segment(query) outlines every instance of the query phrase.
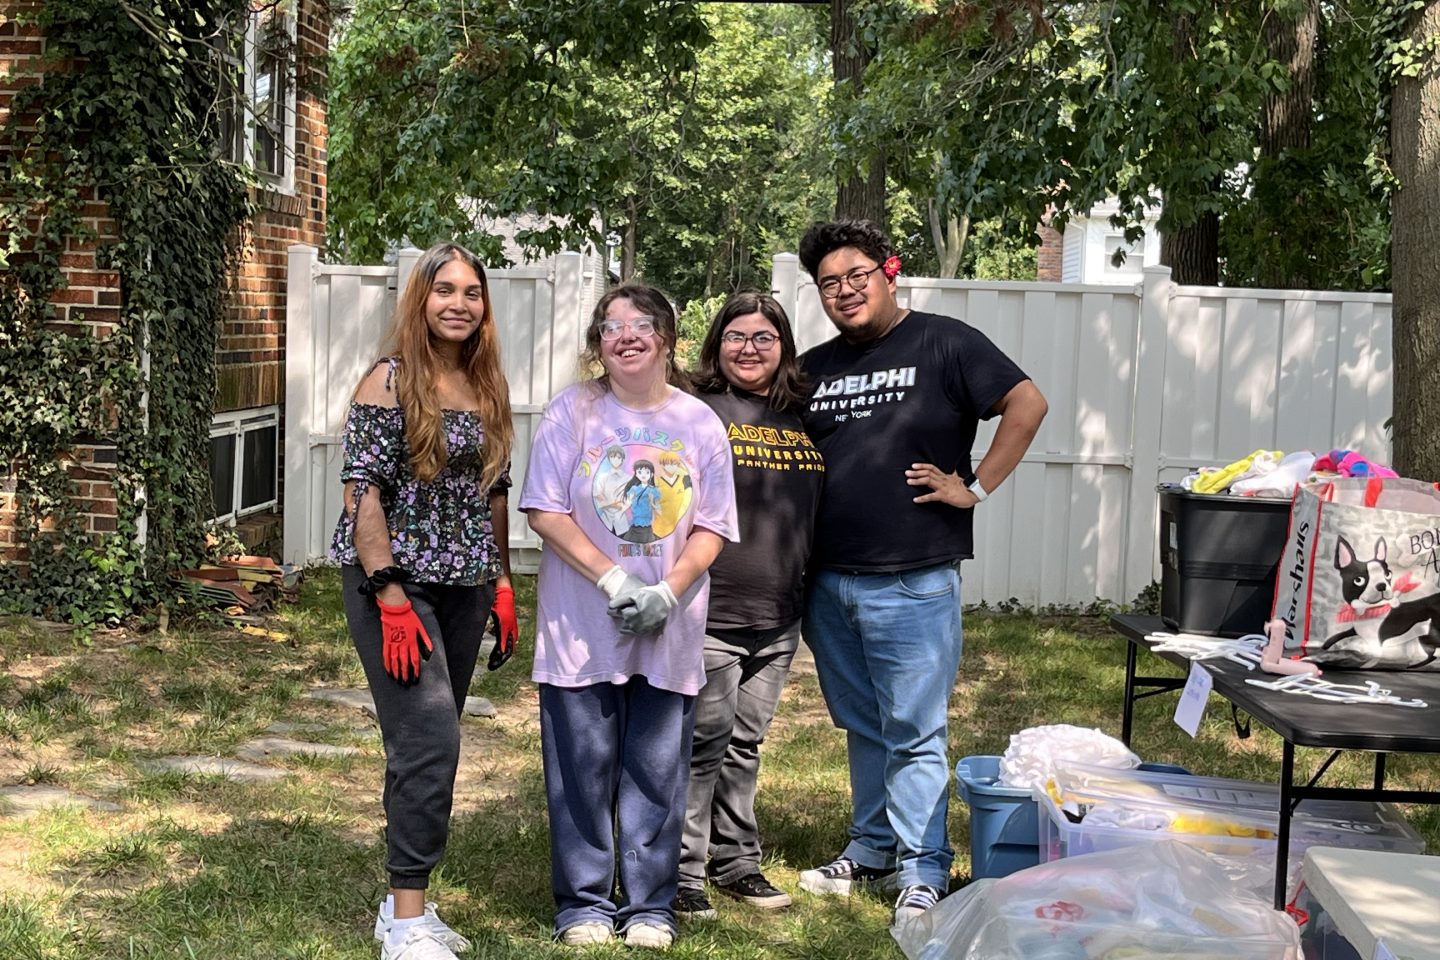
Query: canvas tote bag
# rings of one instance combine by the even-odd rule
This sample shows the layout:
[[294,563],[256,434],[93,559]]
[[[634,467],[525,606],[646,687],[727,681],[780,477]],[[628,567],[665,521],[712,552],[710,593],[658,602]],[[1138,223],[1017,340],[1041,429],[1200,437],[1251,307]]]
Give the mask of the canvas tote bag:
[[1440,670],[1440,497],[1436,485],[1408,479],[1339,478],[1299,486],[1293,500],[1287,544],[1278,572],[1273,616],[1287,622],[1287,652],[1338,668],[1417,669]]

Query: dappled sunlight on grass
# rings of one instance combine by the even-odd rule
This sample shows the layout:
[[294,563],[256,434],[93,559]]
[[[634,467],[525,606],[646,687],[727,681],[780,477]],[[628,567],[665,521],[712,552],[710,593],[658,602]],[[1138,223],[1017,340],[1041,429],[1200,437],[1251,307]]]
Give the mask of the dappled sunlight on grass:
[[[300,605],[282,608],[271,625],[287,637],[280,643],[210,628],[128,637],[105,635],[89,649],[47,630],[12,626],[0,638],[0,776],[6,784],[33,778],[120,805],[118,813],[63,809],[0,824],[0,955],[58,960],[303,957],[374,960],[373,909],[386,888],[381,791],[384,757],[376,724],[358,710],[304,698],[311,686],[364,688],[340,609],[336,575],[323,570],[306,578]],[[534,579],[517,581],[523,643],[514,661],[496,673],[478,672],[472,693],[492,700],[499,715],[462,722],[463,753],[449,848],[429,891],[449,921],[477,943],[477,955],[533,959],[576,955],[551,943],[550,866],[535,687],[530,681]],[[797,890],[797,871],[831,860],[844,846],[850,810],[844,735],[833,726],[812,672],[795,671],[763,750],[758,812],[769,878],[796,897],[793,909],[771,914],[715,895],[719,919],[684,924],[673,958],[894,958],[886,897],[819,898]],[[1119,734],[1125,646],[1100,618],[968,614],[966,653],[951,706],[951,764],[964,755],[1001,753],[1012,733],[1043,723],[1073,723]],[[1135,749],[1143,758],[1183,764],[1194,772],[1273,781],[1278,776],[1279,740],[1258,726],[1250,739],[1237,740],[1223,702],[1214,701],[1194,742],[1171,722],[1174,697],[1159,696],[1137,705]],[[149,770],[147,762],[175,751],[224,756],[277,721],[308,725],[300,739],[360,748],[354,757],[271,759],[284,777],[259,784]],[[1440,790],[1440,762],[1402,755],[1389,763],[1391,782]],[[956,881],[968,875],[968,812],[957,798],[949,806]],[[1327,775],[1338,783],[1369,783],[1366,758],[1346,757]],[[1440,840],[1440,813],[1417,807],[1410,818],[1433,844]],[[598,958],[630,956],[621,945],[586,952]],[[1324,757],[1304,750],[1301,768],[1312,770]]]

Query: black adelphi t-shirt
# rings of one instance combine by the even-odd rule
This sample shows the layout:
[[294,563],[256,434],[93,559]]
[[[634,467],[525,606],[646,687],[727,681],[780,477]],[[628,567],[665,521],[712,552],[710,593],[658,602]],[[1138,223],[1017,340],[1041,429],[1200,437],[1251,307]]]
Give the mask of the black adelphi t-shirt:
[[937,502],[916,505],[912,500],[929,489],[907,485],[905,471],[912,463],[927,462],[966,478],[972,476],[971,451],[979,420],[995,416],[992,406],[1027,376],[981,332],[957,319],[911,311],[881,339],[853,345],[838,336],[806,352],[800,360],[815,389],[804,415],[805,428],[826,461],[826,483],[817,520],[812,565],[822,568],[873,574],[911,569],[973,556],[972,511]]
[[740,531],[740,542],[727,544],[709,570],[711,592],[706,626],[708,630],[749,628],[760,629],[790,625],[803,614],[803,576],[810,550],[816,512],[825,474],[825,463],[804,431],[798,412],[772,410],[765,397],[733,388],[726,393],[702,394],[698,397],[714,410],[725,428],[731,448]]

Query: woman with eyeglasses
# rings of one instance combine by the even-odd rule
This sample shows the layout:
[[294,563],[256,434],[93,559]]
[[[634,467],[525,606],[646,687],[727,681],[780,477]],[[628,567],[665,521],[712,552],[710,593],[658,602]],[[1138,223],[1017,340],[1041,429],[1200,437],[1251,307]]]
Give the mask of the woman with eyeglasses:
[[[539,573],[534,679],[540,688],[542,750],[550,828],[556,938],[570,946],[604,943],[621,934],[627,945],[665,949],[674,941],[677,864],[685,809],[695,697],[705,679],[703,646],[709,590],[708,568],[738,531],[729,444],[716,414],[685,390],[686,379],[675,363],[676,317],[664,294],[651,287],[631,283],[610,291],[597,305],[586,335],[586,358],[599,375],[560,391],[549,403],[535,435],[520,504],[545,545]],[[654,523],[661,501],[655,464],[677,464],[689,481],[688,494],[662,527]],[[628,515],[619,521],[612,513],[622,504]]]
[[742,505],[739,543],[727,548],[711,568],[711,598],[705,634],[706,682],[697,700],[690,769],[690,781],[676,907],[680,916],[709,917],[716,913],[704,890],[707,877],[717,891],[765,910],[788,907],[792,899],[761,873],[761,850],[754,807],[761,744],[770,725],[798,643],[803,604],[802,584],[824,473],[823,461],[804,431],[799,411],[808,394],[789,321],[774,297],[749,290],[730,297],[715,316],[703,343],[695,382],[702,398],[719,416],[731,438],[737,499]]

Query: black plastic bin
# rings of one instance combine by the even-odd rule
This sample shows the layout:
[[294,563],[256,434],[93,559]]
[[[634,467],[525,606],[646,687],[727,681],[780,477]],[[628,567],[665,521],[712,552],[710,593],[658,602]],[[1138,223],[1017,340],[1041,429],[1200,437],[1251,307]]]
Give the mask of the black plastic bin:
[[1161,583],[1161,617],[1170,628],[1182,632],[1229,637],[1261,632],[1273,605],[1276,575],[1287,537],[1291,500],[1285,499],[1193,494],[1179,487],[1159,486]]

